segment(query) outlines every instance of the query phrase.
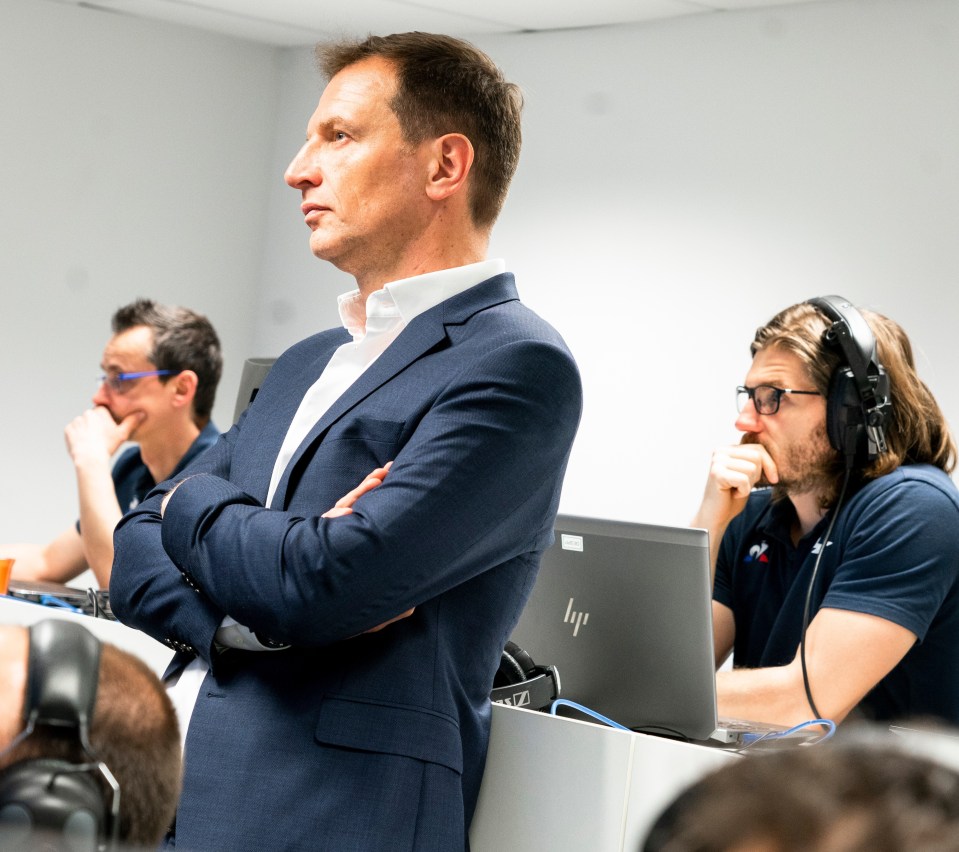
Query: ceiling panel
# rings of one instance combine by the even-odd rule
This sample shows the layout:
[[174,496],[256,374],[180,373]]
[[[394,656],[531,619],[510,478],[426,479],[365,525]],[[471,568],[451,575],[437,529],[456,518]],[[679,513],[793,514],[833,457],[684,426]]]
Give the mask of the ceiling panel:
[[201,4],[182,0],[67,0],[48,0],[63,3],[170,22],[210,30],[232,36],[284,46],[310,45],[321,38],[346,34],[362,34],[418,30],[459,34],[492,34],[516,31],[517,25],[488,20],[469,14],[385,0],[350,0],[346,3],[311,0],[271,0],[269,5],[248,0],[205,0]]
[[[706,11],[703,4],[679,0],[585,0],[553,0],[549,2],[518,2],[514,0],[483,0],[482,9],[485,16],[494,20],[509,22],[514,30],[545,30],[599,26],[640,22]],[[463,0],[441,3],[436,0],[428,0],[421,5],[448,8],[468,8],[469,4]],[[394,0],[400,4],[404,0]]]
[[715,13],[728,10],[778,6],[827,0],[484,0],[480,4],[473,0],[45,0],[53,2],[132,15],[206,29],[241,38],[285,46],[308,45],[325,37],[416,30],[443,32],[462,36],[591,27],[642,22],[685,15]]

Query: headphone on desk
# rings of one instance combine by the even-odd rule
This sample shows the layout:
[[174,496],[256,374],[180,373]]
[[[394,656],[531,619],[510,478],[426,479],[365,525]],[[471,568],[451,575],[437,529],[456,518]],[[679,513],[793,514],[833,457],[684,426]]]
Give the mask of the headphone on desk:
[[[0,848],[6,850],[67,849],[76,852],[114,848],[119,826],[119,786],[107,766],[97,759],[88,739],[96,698],[101,648],[99,640],[74,621],[47,619],[31,626],[24,714],[26,726],[4,753],[14,748],[38,731],[77,746],[88,759],[81,763],[51,758],[27,758],[0,771]],[[107,798],[99,778],[104,779],[113,793]]]
[[810,299],[808,303],[819,309],[832,323],[823,334],[822,341],[827,348],[839,349],[845,362],[836,369],[831,377],[827,400],[826,427],[831,446],[845,457],[847,469],[874,460],[887,450],[885,431],[891,412],[888,376],[878,359],[874,334],[860,312],[847,299],[833,295]]
[[547,709],[560,695],[560,683],[559,674],[554,666],[539,666],[534,663],[530,655],[510,640],[505,646],[490,696],[492,702],[535,710]]

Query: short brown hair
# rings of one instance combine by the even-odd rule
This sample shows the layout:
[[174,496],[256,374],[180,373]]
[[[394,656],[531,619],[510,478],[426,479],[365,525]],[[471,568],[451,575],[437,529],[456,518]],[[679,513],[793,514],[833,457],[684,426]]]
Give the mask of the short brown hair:
[[726,852],[733,849],[760,849],[787,852],[891,852],[901,850],[943,850],[959,848],[959,772],[917,754],[910,754],[891,743],[859,744],[827,744],[745,756],[704,777],[679,796],[656,821],[642,847],[643,852]]
[[[111,771],[121,788],[118,838],[126,844],[148,847],[155,846],[172,824],[181,782],[181,745],[177,720],[173,706],[159,678],[140,659],[105,642],[101,646],[97,692],[90,732],[90,744],[96,755]],[[87,758],[77,740],[58,736],[45,727],[37,727],[33,732],[3,755],[2,767],[25,760],[45,758],[81,763]],[[104,780],[98,779],[108,800],[112,793]]]
[[[876,337],[877,357],[888,376],[892,404],[890,420],[886,428],[887,450],[862,470],[863,479],[874,479],[891,472],[902,464],[928,463],[951,474],[956,464],[956,447],[944,415],[931,392],[917,374],[910,340],[898,323],[878,313],[858,309]],[[814,387],[825,395],[828,391],[833,373],[844,363],[841,351],[823,343],[823,332],[833,323],[820,309],[806,302],[786,308],[758,329],[751,345],[752,355],[763,349],[775,347],[791,352],[800,359]],[[841,463],[837,464],[837,477],[841,471]]]
[[[112,319],[113,333],[118,334],[138,326],[147,326],[153,331],[153,350],[147,357],[159,370],[191,370],[197,374],[198,382],[193,404],[194,419],[201,428],[210,420],[217,388],[222,372],[222,357],[219,339],[213,326],[205,316],[184,307],[163,305],[148,299],[141,298],[117,310]],[[168,377],[160,377],[161,382]]]
[[412,145],[450,133],[463,133],[474,147],[473,175],[469,183],[470,209],[474,225],[490,228],[499,214],[518,164],[521,145],[521,124],[522,96],[518,87],[507,81],[490,57],[467,42],[444,35],[413,32],[318,44],[315,53],[320,70],[330,78],[346,67],[368,58],[380,57],[394,63],[397,71],[398,90],[390,105],[400,124],[405,140]]

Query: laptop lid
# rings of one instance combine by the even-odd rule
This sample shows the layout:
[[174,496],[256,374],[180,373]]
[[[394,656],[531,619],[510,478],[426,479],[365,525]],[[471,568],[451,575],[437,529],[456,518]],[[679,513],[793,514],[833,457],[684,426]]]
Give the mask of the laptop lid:
[[274,357],[254,357],[246,359],[243,365],[235,407],[233,422],[235,423],[254,399],[259,389],[276,360]]
[[544,554],[532,594],[511,637],[539,663],[557,667],[561,679],[562,696],[600,713],[628,728],[706,741],[717,726],[708,539],[706,530],[614,521],[559,515],[555,521],[556,541]]
[[59,607],[84,613],[89,615],[116,620],[110,607],[108,589],[84,589],[46,581],[30,581],[10,578],[7,594],[11,597],[52,607]]

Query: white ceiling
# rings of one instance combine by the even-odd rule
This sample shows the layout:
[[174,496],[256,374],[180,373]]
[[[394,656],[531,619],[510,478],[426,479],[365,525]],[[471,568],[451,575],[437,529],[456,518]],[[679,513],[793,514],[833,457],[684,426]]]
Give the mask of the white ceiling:
[[645,22],[672,17],[813,2],[824,0],[481,0],[305,0],[47,0],[55,2],[176,23],[279,46],[310,45],[319,40],[346,34],[359,35],[417,30],[443,32],[463,37],[493,34],[578,28]]

